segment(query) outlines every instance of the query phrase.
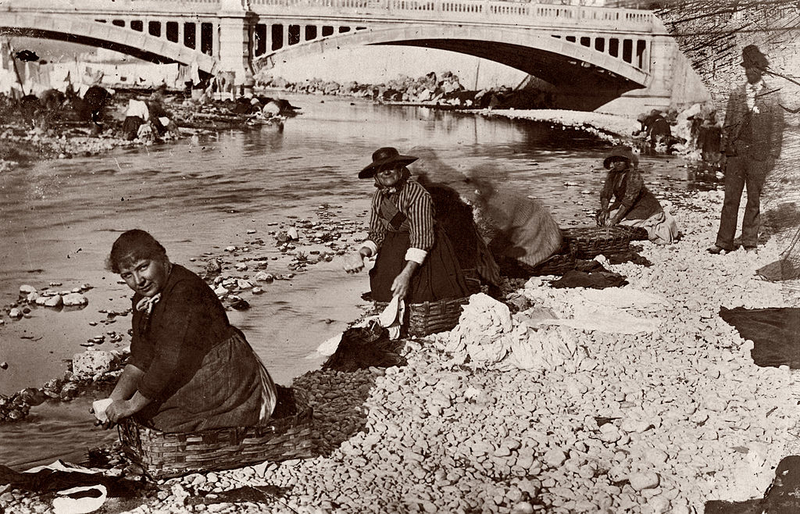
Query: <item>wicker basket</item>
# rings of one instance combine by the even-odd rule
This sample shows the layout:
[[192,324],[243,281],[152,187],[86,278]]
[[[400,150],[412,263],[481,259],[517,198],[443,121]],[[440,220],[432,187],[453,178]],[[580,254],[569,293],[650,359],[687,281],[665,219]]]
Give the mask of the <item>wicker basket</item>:
[[423,336],[439,332],[450,330],[457,325],[464,305],[468,303],[469,297],[467,297],[431,302],[426,302],[411,304],[407,306],[408,317],[407,332],[408,336]]
[[[407,304],[402,333],[405,336],[414,336],[421,337],[435,333],[450,330],[457,325],[462,311],[462,307],[469,302],[469,297],[462,297],[429,302]],[[382,312],[388,304],[387,302],[375,302],[375,308],[378,313]]]
[[627,231],[629,234],[631,241],[642,240],[648,240],[649,236],[647,230],[643,227],[635,227],[623,225],[619,225],[617,228]]
[[630,231],[617,227],[598,227],[591,226],[562,229],[563,238],[568,242],[572,253],[576,259],[591,259],[601,254],[608,256],[628,252],[631,235]]
[[175,477],[191,473],[229,469],[267,461],[279,461],[313,456],[312,427],[312,410],[303,396],[295,391],[296,414],[271,419],[269,425],[257,427],[240,427],[209,430],[191,433],[166,433],[145,426],[128,417],[117,426],[124,453],[132,461],[140,465],[154,479]]

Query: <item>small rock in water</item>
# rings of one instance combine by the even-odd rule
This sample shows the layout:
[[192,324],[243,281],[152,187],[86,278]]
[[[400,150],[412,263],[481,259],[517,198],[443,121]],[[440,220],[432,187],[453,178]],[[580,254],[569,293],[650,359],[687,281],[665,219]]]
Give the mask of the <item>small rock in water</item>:
[[246,310],[250,308],[249,303],[243,299],[237,296],[234,296],[229,299],[231,307],[236,310]]
[[19,291],[19,295],[27,297],[29,294],[37,292],[36,288],[30,285],[25,284],[20,286]]
[[57,308],[62,306],[63,304],[63,300],[61,296],[60,295],[56,295],[47,299],[44,303],[44,306],[53,308]]
[[88,301],[86,297],[79,293],[71,293],[64,296],[62,300],[64,306],[84,306],[88,304]]
[[8,363],[4,361],[2,362],[0,362],[0,369],[2,369],[4,370],[8,368]]

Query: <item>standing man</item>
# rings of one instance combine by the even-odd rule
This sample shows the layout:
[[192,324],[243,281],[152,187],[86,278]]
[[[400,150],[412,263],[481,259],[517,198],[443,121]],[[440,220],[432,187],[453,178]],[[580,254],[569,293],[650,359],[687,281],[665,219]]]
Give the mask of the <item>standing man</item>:
[[767,174],[773,167],[781,151],[783,124],[783,111],[779,104],[780,100],[778,89],[767,85],[762,78],[768,66],[768,60],[754,44],[743,48],[742,64],[748,82],[736,88],[729,97],[723,129],[723,146],[727,161],[725,176],[725,192],[720,224],[715,244],[706,250],[711,254],[735,251],[734,240],[741,197],[745,185],[747,190],[747,200],[742,226],[741,244],[748,252],[756,250],[760,223],[760,196]]

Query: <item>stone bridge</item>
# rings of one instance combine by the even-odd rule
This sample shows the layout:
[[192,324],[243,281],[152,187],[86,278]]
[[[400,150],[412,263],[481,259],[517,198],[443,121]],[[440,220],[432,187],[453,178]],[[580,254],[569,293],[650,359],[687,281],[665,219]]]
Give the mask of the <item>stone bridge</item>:
[[348,45],[404,45],[446,50],[477,56],[514,67],[547,82],[561,91],[583,91],[610,98],[635,89],[647,89],[656,94],[669,94],[663,82],[668,75],[674,43],[658,19],[649,11],[573,5],[560,5],[491,0],[114,0],[7,0],[0,4],[0,33],[63,40],[112,49],[154,62],[194,65],[204,74],[234,73],[236,85],[250,81],[254,72],[307,54],[330,52]]

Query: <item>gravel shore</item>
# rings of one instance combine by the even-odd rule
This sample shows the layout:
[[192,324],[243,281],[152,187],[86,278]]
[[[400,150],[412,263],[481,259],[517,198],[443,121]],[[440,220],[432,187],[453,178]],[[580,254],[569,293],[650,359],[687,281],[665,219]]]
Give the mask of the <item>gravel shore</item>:
[[[718,316],[719,307],[759,307],[788,305],[780,285],[758,280],[753,271],[775,260],[783,248],[774,237],[755,255],[741,251],[715,257],[704,252],[715,232],[723,193],[695,191],[671,198],[671,210],[684,234],[680,242],[664,247],[637,241],[652,267],[631,264],[609,265],[610,269],[627,277],[629,284],[619,291],[661,299],[653,306],[626,311],[656,328],[627,335],[625,328],[600,330],[531,324],[532,315],[545,309],[562,319],[572,319],[579,289],[552,289],[544,278],[508,283],[506,289],[513,304],[512,326],[529,323],[526,345],[541,353],[556,344],[559,358],[541,360],[539,365],[525,370],[505,360],[458,359],[445,351],[452,333],[407,342],[405,352],[409,366],[347,373],[315,370],[298,378],[293,385],[308,392],[313,408],[320,456],[159,481],[158,491],[134,500],[107,499],[106,512],[309,512],[532,512],[679,513],[702,512],[708,499],[741,500],[763,496],[781,458],[796,451],[797,400],[800,395],[794,373],[787,368],[759,368],[749,358],[752,346]],[[0,486],[0,512],[48,512],[52,498]],[[489,321],[483,334],[496,342],[497,325]]]
[[[718,316],[720,307],[776,307],[797,304],[796,299],[778,284],[758,280],[754,270],[776,260],[786,241],[774,236],[755,254],[740,251],[714,257],[703,250],[714,242],[723,191],[692,191],[659,195],[681,227],[682,240],[666,247],[635,241],[650,267],[629,263],[605,266],[626,277],[629,284],[617,290],[595,291],[596,310],[611,321],[591,328],[570,326],[591,304],[587,290],[549,288],[549,277],[506,281],[507,318],[500,321],[469,308],[454,331],[405,342],[406,366],[346,373],[317,370],[295,379],[294,387],[305,391],[313,408],[317,457],[162,480],[135,499],[108,498],[100,512],[165,513],[199,512],[352,513],[368,512],[527,513],[702,513],[707,500],[736,501],[761,497],[773,479],[780,458],[797,452],[798,401],[800,397],[796,374],[787,368],[760,368],[751,361],[752,344]],[[593,130],[599,135],[631,134],[636,121],[538,110],[535,119]],[[39,495],[0,484],[0,514],[52,512],[54,493]],[[525,111],[494,111],[486,114],[530,118]],[[115,473],[126,468],[117,455],[112,463]],[[653,301],[626,304],[627,299],[645,297]],[[458,346],[466,333],[474,347]],[[562,323],[539,323],[544,318],[558,318]]]

